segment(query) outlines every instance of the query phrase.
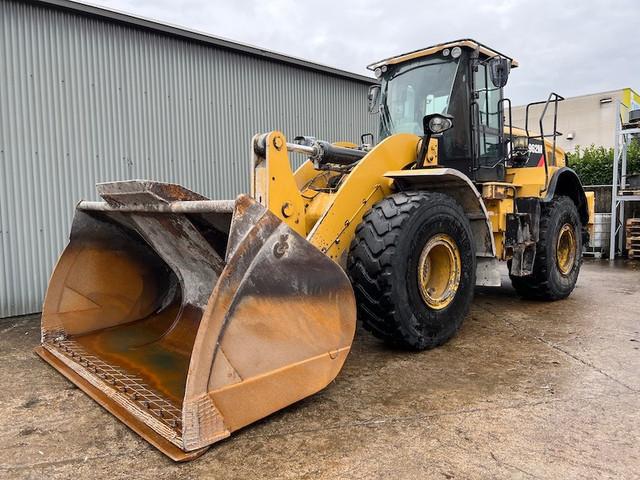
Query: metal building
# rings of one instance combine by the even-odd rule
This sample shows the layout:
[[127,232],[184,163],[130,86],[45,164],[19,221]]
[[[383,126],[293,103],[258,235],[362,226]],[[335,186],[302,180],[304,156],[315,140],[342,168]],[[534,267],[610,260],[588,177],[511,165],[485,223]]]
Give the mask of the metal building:
[[39,312],[49,274],[66,241],[75,203],[80,199],[95,199],[94,182],[146,177],[180,184],[215,199],[231,197],[248,190],[250,143],[253,133],[278,129],[289,135],[308,134],[332,141],[339,139],[357,141],[362,133],[375,131],[375,119],[366,114],[366,94],[370,78],[155,22],[65,0],[25,1],[0,0],[0,221],[0,317]]

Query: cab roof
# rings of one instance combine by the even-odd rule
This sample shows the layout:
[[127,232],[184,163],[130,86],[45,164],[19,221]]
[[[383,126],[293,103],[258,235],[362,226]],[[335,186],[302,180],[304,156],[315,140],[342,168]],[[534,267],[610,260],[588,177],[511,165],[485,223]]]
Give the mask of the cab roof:
[[450,49],[457,46],[463,48],[476,49],[483,55],[490,57],[498,55],[511,60],[512,69],[518,66],[517,61],[495,50],[472,39],[461,39],[431,46],[399,55],[378,61],[367,66],[368,70],[374,70],[379,67],[387,65],[392,65],[401,63],[418,58],[432,55],[446,49]]

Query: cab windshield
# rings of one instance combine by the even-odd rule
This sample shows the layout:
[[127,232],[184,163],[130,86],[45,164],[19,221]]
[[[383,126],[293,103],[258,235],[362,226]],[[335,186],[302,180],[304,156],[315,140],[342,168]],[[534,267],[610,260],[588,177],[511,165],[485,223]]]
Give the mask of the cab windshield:
[[454,81],[458,65],[457,59],[432,58],[400,66],[382,81],[381,114],[380,137],[382,139],[392,134],[399,133],[412,133],[418,135],[423,135],[422,120],[425,115],[436,113],[447,113]]

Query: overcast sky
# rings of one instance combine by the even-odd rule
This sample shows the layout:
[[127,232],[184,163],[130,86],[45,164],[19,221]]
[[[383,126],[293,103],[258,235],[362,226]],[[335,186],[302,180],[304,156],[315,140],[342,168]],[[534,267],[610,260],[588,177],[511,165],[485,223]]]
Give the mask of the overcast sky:
[[473,38],[517,59],[521,66],[512,72],[506,91],[515,105],[545,98],[552,89],[565,97],[629,87],[640,90],[640,61],[638,54],[640,23],[640,0],[599,1],[591,0],[472,0],[438,1],[326,0],[322,1],[280,0],[213,1],[209,0],[94,0],[90,3],[200,31],[358,73],[368,74],[364,66],[376,60],[437,43],[465,37]]

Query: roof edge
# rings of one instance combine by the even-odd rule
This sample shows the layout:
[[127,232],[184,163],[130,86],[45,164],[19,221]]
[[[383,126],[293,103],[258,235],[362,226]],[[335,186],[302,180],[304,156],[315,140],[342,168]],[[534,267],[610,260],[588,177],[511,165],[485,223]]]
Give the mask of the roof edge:
[[505,58],[509,59],[513,68],[518,67],[518,63],[515,59],[481,43],[473,39],[467,38],[463,38],[434,45],[422,48],[390,57],[384,59],[373,63],[367,66],[367,69],[371,70],[384,65],[391,65],[418,58],[434,54],[447,48],[452,48],[456,46],[476,48],[482,53],[488,56],[498,55]]
[[[624,87],[615,89],[596,92],[581,94],[570,96],[566,96],[564,102],[576,99],[582,99],[588,97],[596,97],[600,96],[613,95],[617,94],[622,95],[625,89],[629,88],[633,91],[633,87]],[[522,108],[526,108],[527,104],[521,104],[517,105],[513,105],[512,109]]]
[[101,6],[69,0],[26,0],[31,4],[68,11],[78,14],[94,17],[179,38],[228,50],[239,52],[273,61],[301,67],[306,69],[353,80],[368,84],[377,83],[377,79],[318,63],[287,55],[240,42],[235,41],[192,29],[159,21]]

